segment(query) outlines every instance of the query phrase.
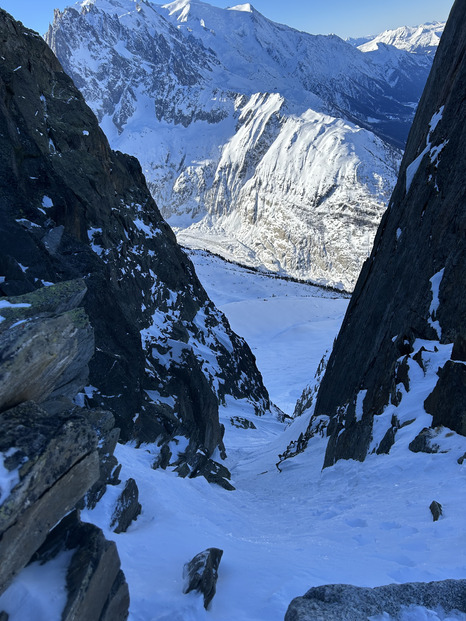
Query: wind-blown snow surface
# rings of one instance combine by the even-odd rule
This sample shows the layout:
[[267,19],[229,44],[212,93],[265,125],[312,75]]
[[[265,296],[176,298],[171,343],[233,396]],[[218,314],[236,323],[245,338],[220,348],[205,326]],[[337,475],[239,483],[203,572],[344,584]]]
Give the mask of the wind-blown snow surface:
[[[418,391],[416,379],[406,400],[408,418],[419,416],[419,421],[400,429],[390,455],[370,455],[364,463],[343,460],[321,472],[326,440],[316,435],[304,453],[281,464],[281,474],[275,466],[279,453],[307,427],[309,416],[304,415],[287,427],[270,417],[257,418],[244,404],[231,402],[222,410],[229,467],[236,490],[230,493],[201,479],[181,479],[171,472],[150,469],[157,449],[149,445],[138,449],[128,445],[117,447],[117,455],[123,466],[121,478],[134,477],[139,487],[143,512],[126,534],[116,535],[108,529],[113,506],[120,489],[110,487],[95,511],[83,513],[83,518],[97,523],[109,538],[116,540],[131,594],[131,621],[280,621],[291,599],[315,585],[340,582],[363,586],[375,586],[394,582],[426,581],[466,577],[466,560],[464,556],[464,509],[466,501],[466,466],[456,462],[466,450],[466,439],[446,431],[440,440],[445,454],[410,453],[407,446],[429,418],[422,408],[423,380]],[[253,274],[202,255],[193,257],[205,286],[241,335],[247,335],[268,381],[271,395],[283,405],[292,401],[288,389],[298,383],[297,378],[312,378],[312,369],[337,332],[347,300],[300,285]],[[208,612],[203,609],[201,595],[183,595],[182,565],[203,549],[214,546],[224,549],[216,595]],[[234,415],[251,419],[257,429],[238,429],[229,422]],[[411,621],[443,619],[442,615],[422,610],[407,616]],[[443,505],[444,517],[434,523],[428,507],[434,499]],[[296,367],[289,363],[295,357]]]
[[[229,401],[221,413],[226,429],[225,442],[235,491],[228,492],[201,479],[181,479],[172,472],[151,468],[158,449],[153,446],[118,445],[116,455],[123,466],[120,487],[109,487],[95,511],[84,511],[82,517],[102,527],[107,537],[116,541],[130,589],[130,621],[282,621],[289,602],[312,586],[338,582],[368,587],[397,582],[466,578],[464,511],[466,504],[466,462],[460,466],[456,460],[466,452],[466,439],[446,430],[435,439],[446,453],[410,453],[407,445],[430,419],[421,406],[430,382],[435,381],[435,356],[446,358],[449,354],[440,349],[433,357],[427,377],[417,370],[411,377],[411,391],[404,396],[396,416],[415,422],[400,429],[389,455],[370,455],[364,463],[343,460],[322,471],[326,442],[319,434],[312,438],[305,452],[280,464],[281,474],[275,466],[279,454],[308,427],[309,412],[287,426],[270,416],[257,417],[246,403]],[[247,271],[203,253],[194,253],[191,257],[206,288],[239,333],[249,339],[273,399],[286,409],[309,381],[324,351],[332,345],[348,300],[333,293]],[[11,621],[23,621],[33,609],[36,621],[59,621],[63,582],[62,558],[42,569],[41,577],[58,582],[48,604],[35,578],[39,569],[35,565],[23,571],[0,600],[11,611],[23,606]],[[213,545],[224,550],[216,593],[209,611],[205,612],[201,595],[183,594],[182,566],[199,552]],[[127,477],[137,480],[143,512],[124,535],[109,530],[113,507]],[[465,620],[465,615],[456,616],[420,609],[406,612],[405,621]],[[443,505],[444,516],[434,523],[428,507],[434,499]],[[235,415],[251,420],[257,429],[239,429],[230,423]]]
[[57,15],[46,39],[95,112],[113,148],[135,155],[141,162],[153,196],[183,244],[212,251],[245,264],[351,290],[371,247],[374,235],[396,179],[400,152],[388,144],[402,146],[432,60],[400,49],[385,67],[383,58],[364,53],[335,36],[313,36],[270,21],[247,4],[223,10],[201,2],[176,1],[162,6],[133,0],[87,0]]

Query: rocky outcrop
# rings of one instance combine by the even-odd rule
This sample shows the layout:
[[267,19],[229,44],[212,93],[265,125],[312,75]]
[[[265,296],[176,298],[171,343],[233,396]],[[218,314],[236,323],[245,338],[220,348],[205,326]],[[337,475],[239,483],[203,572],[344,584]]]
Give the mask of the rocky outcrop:
[[67,601],[61,617],[61,621],[123,621],[128,617],[129,598],[128,587],[120,568],[120,562],[116,544],[105,539],[101,530],[92,524],[81,523],[76,512],[72,512],[67,516],[52,530],[44,543],[31,560],[43,563],[48,562],[64,551],[71,551],[72,553],[66,576]]
[[[448,580],[439,582],[395,584],[373,588],[364,588],[341,584],[320,586],[312,588],[302,597],[297,598],[292,601],[285,616],[285,621],[365,621],[373,617],[396,620],[403,618],[403,612],[414,607],[423,607],[437,612],[440,607],[445,614],[453,611],[466,613],[466,601],[464,595],[466,587],[466,580]],[[425,611],[421,610],[420,614],[424,615]]]
[[126,620],[129,600],[126,582],[120,571],[120,562],[115,544],[107,541],[95,526],[81,524],[75,507],[94,503],[103,494],[117,463],[112,454],[120,431],[114,428],[114,417],[108,412],[80,408],[70,400],[88,381],[88,362],[93,353],[94,334],[87,317],[80,305],[87,290],[82,279],[41,288],[20,296],[0,300],[0,538],[0,594],[4,592],[27,564],[40,558],[41,562],[48,562],[61,550],[74,550],[67,573],[67,601],[62,620],[83,619],[105,621],[104,610],[111,609],[115,619]]
[[[191,262],[177,245],[171,229],[166,225],[149,193],[137,160],[111,150],[93,114],[44,41],[1,11],[0,16],[0,42],[3,57],[0,69],[0,255],[1,295],[27,294],[47,285],[69,279],[83,278],[88,291],[82,303],[94,329],[96,349],[90,363],[89,382],[82,394],[80,404],[112,412],[123,439],[162,443],[180,435],[191,440],[181,459],[188,466],[200,447],[210,456],[217,447],[222,448],[222,428],[218,420],[218,406],[228,395],[249,400],[259,415],[269,408],[269,400],[249,346],[232,332],[226,319],[211,303],[196,276]],[[72,394],[71,379],[65,378]]]
[[87,291],[83,281],[63,282],[55,287],[39,290],[13,298],[3,298],[0,302],[0,361],[2,372],[0,379],[0,411],[29,400],[40,402],[58,397],[72,399],[86,382],[88,374],[88,363],[94,352],[94,336],[93,331],[83,310],[77,307]]
[[10,489],[2,489],[2,504],[0,510],[0,555],[2,559],[0,574],[0,591],[4,590],[11,580],[27,563],[35,551],[42,545],[50,530],[66,513],[70,511],[96,481],[99,475],[99,466],[95,435],[83,416],[66,414],[53,417],[32,402],[27,402],[0,414],[1,438],[1,450],[3,466],[6,470]]
[[137,517],[141,512],[142,507],[138,500],[138,496],[139,494],[137,485],[134,479],[130,478],[126,482],[125,486],[117,501],[110,525],[115,533],[120,533],[125,532],[133,520],[137,519]]
[[198,554],[188,563],[184,566],[183,575],[185,581],[184,594],[188,593],[192,591],[197,591],[203,595],[204,603],[204,608],[208,609],[211,602],[216,592],[216,585],[218,577],[218,568],[223,555],[223,550],[216,548],[210,548]]
[[461,434],[465,434],[463,405],[466,401],[466,368],[464,364],[464,344],[466,336],[466,301],[464,285],[466,278],[466,256],[464,240],[466,233],[464,172],[466,168],[466,105],[464,97],[464,84],[466,77],[466,17],[463,0],[457,0],[454,5],[410,133],[397,185],[378,231],[371,256],[365,263],[350,303],[317,397],[315,415],[330,415],[328,432],[330,436],[324,465],[329,466],[340,458],[364,460],[368,452],[389,452],[399,428],[413,421],[401,416],[403,404],[409,401],[414,382],[419,390],[417,414],[432,413],[434,426],[444,425]]

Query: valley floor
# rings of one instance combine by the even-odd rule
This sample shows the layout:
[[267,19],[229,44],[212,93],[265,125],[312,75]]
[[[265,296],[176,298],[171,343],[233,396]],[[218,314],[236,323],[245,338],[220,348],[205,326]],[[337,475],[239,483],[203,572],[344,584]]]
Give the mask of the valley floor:
[[[95,522],[117,543],[131,595],[130,621],[282,621],[291,598],[304,594],[309,587],[329,583],[350,583],[364,587],[396,582],[440,580],[448,578],[466,578],[464,512],[466,505],[466,463],[460,466],[456,461],[466,450],[466,439],[452,434],[446,441],[450,452],[435,454],[411,453],[406,446],[420,429],[410,424],[387,456],[370,456],[365,463],[342,461],[322,472],[326,440],[317,435],[304,453],[281,464],[281,474],[275,466],[280,452],[307,427],[308,419],[305,415],[288,426],[269,416],[259,418],[242,402],[228,402],[221,413],[226,432],[227,462],[236,491],[228,492],[201,479],[180,479],[171,472],[151,469],[156,449],[148,446],[136,449],[130,445],[119,445],[116,454],[123,467],[120,479],[136,478],[144,511],[125,534],[115,535],[108,528],[115,500],[121,490],[110,487],[94,512],[83,512],[83,519]],[[303,388],[310,382],[324,351],[332,346],[348,301],[330,292],[253,273],[198,252],[193,257],[200,278],[213,300],[229,317],[232,327],[249,342],[274,402],[289,415]],[[182,565],[208,546],[224,549],[216,593],[209,611],[204,610],[201,597],[195,594],[183,595]],[[461,617],[419,610],[408,612],[405,620],[466,619]],[[231,424],[231,416],[250,418],[258,429],[239,429]],[[443,504],[444,516],[434,523],[428,507],[434,499]],[[43,611],[36,605],[34,618],[38,621],[55,619],[45,604]],[[11,616],[11,621],[27,618]]]

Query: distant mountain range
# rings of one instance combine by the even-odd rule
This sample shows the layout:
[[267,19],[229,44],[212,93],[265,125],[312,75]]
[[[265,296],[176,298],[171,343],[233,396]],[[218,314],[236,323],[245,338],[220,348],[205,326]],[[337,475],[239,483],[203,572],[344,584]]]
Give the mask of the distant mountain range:
[[357,47],[335,36],[314,36],[268,20],[248,3],[224,10],[205,3],[180,0],[161,6],[142,0],[86,0],[56,14],[46,39],[93,109],[113,148],[138,156],[154,198],[182,244],[210,250],[241,263],[295,277],[350,290],[372,245],[373,237],[395,182],[400,157],[418,100],[430,68],[441,25],[428,25],[394,34],[385,33]]

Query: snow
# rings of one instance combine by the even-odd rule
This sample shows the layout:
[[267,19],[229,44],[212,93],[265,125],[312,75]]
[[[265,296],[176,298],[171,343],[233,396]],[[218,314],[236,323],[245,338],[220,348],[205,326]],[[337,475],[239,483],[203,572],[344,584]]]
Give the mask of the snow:
[[24,621],[28,620],[41,621],[60,621],[62,612],[66,603],[66,571],[71,559],[72,551],[65,551],[60,553],[51,561],[45,565],[35,562],[28,566],[15,578],[10,586],[0,597],[0,609],[9,614],[8,621]]
[[418,156],[407,166],[406,173],[406,193],[408,193],[413,180],[418,170],[422,160],[428,152],[430,155],[430,160],[432,164],[438,164],[438,159],[443,148],[448,144],[448,140],[436,146],[432,146],[432,136],[442,118],[444,108],[443,104],[438,111],[433,115],[429,124],[429,131],[426,140],[426,146]]
[[[279,454],[306,429],[310,414],[305,414],[287,427],[270,415],[255,417],[248,403],[228,400],[220,415],[226,428],[225,441],[235,492],[228,492],[201,479],[180,479],[171,471],[151,470],[158,447],[118,445],[116,455],[123,465],[120,488],[109,489],[95,510],[83,512],[83,518],[97,523],[116,542],[131,591],[130,621],[232,621],[282,621],[289,602],[312,586],[338,582],[370,587],[395,582],[465,578],[463,520],[466,497],[466,467],[456,462],[466,449],[466,439],[446,430],[436,439],[448,453],[412,454],[406,447],[431,419],[421,406],[437,379],[436,371],[451,355],[451,345],[418,340],[414,350],[424,347],[425,374],[415,361],[410,364],[411,391],[403,394],[400,408],[389,406],[381,418],[380,441],[395,412],[401,422],[416,419],[397,432],[397,440],[389,455],[369,455],[365,462],[341,461],[322,471],[326,440],[318,435],[311,439],[307,451],[281,464],[281,474],[275,466]],[[191,253],[201,280],[239,333],[248,337],[273,399],[286,409],[312,376],[314,368],[338,331],[347,300],[330,292],[241,269],[202,252]],[[201,595],[183,595],[183,566],[195,555],[213,545],[224,550],[215,597],[208,613],[203,608]],[[143,512],[125,534],[115,535],[109,528],[113,505],[126,480],[130,476],[137,480]],[[454,615],[445,616],[439,611],[410,608],[404,612],[405,621],[455,619]],[[444,517],[434,523],[428,507],[434,499],[444,506]],[[253,421],[256,429],[239,429],[230,423],[236,415]]]
[[[10,302],[6,300],[0,300],[0,309],[19,308],[23,308],[30,307],[31,305],[27,303],[19,303],[15,304]],[[0,322],[4,321],[4,319],[5,318],[0,316]]]
[[[215,252],[244,264],[350,291],[372,246],[377,227],[395,183],[400,153],[372,133],[356,125],[354,120],[369,115],[376,131],[383,132],[381,108],[394,106],[388,98],[371,114],[366,109],[360,114],[345,108],[359,99],[354,89],[370,89],[382,79],[381,69],[364,54],[337,37],[312,36],[272,22],[246,3],[225,10],[205,3],[181,0],[161,5],[115,0],[94,0],[94,11],[83,11],[69,33],[66,12],[57,27],[57,50],[69,75],[80,76],[84,96],[97,115],[113,149],[132,154],[140,160],[151,193],[183,245]],[[177,70],[181,66],[186,77],[180,81]],[[99,44],[91,43],[97,33]]]
[[134,218],[134,223],[137,229],[144,233],[146,237],[151,239],[156,237],[159,233],[160,235],[160,230],[154,230],[151,226],[144,223],[142,219],[138,218],[136,218],[135,220]]
[[14,487],[19,483],[19,474],[18,469],[10,470],[5,466],[5,459],[14,455],[18,451],[14,447],[3,453],[0,453],[0,505],[2,505],[5,501]]
[[377,49],[381,43],[414,54],[421,52],[431,53],[436,51],[445,26],[445,22],[436,22],[412,27],[405,26],[395,29],[386,31],[374,37],[370,37],[362,44],[357,47],[364,52],[369,52]]
[[[441,428],[435,440],[444,452],[432,454],[409,452],[408,445],[432,419],[421,406],[438,379],[437,371],[450,358],[452,345],[417,340],[409,362],[410,392],[398,385],[403,397],[398,408],[390,404],[374,423],[372,450],[376,450],[395,414],[401,425],[389,455],[369,454],[365,462],[341,461],[322,471],[326,440],[318,434],[311,439],[305,452],[276,466],[279,454],[308,427],[310,411],[286,425],[270,414],[257,418],[249,403],[229,398],[220,411],[228,457],[225,463],[232,473],[233,493],[206,482],[203,478],[182,479],[170,470],[151,469],[160,449],[155,445],[118,445],[115,453],[122,466],[120,486],[110,486],[94,511],[83,510],[82,519],[97,524],[117,545],[131,595],[129,621],[282,621],[290,601],[314,586],[331,583],[345,583],[371,587],[390,583],[466,578],[464,555],[464,508],[466,504],[466,462],[461,465],[457,461],[466,451],[466,438]],[[294,401],[311,379],[320,359],[336,337],[348,300],[340,294],[240,268],[203,252],[190,253],[203,284],[240,334],[246,336],[253,350],[273,400],[290,414]],[[40,568],[35,564],[23,571],[0,601],[0,607],[9,611],[26,602],[13,621],[28,619],[59,621],[63,602],[64,570],[68,560],[61,558]],[[202,597],[194,592],[184,596],[183,565],[209,546],[224,549],[215,596],[208,612],[204,610]],[[109,529],[115,503],[129,476],[136,480],[143,512],[124,534],[115,534]],[[466,617],[418,608],[406,609],[403,621],[463,621]],[[434,499],[445,509],[442,518],[434,523],[428,507]],[[235,416],[251,420],[257,429],[241,429],[230,423]],[[175,439],[172,446],[175,453],[185,448],[186,440]],[[425,371],[411,357],[421,349]],[[434,297],[441,279],[440,273],[432,279]],[[366,391],[360,390],[358,412]],[[156,401],[160,400],[155,390],[148,393]]]
[[363,403],[367,393],[367,390],[360,390],[357,396],[355,412],[356,421],[358,422],[362,420],[363,414]]
[[[313,377],[323,354],[331,347],[346,310],[348,299],[337,293],[255,272],[225,262],[219,258],[199,251],[190,251],[190,258],[194,263],[196,271],[209,296],[220,310],[225,313],[233,330],[247,341],[252,350],[273,402],[290,416],[303,389]],[[285,374],[288,381],[282,381]]]
[[440,339],[442,335],[442,331],[440,326],[439,321],[434,319],[435,314],[439,306],[439,291],[440,287],[443,277],[445,268],[436,273],[430,280],[432,292],[432,301],[429,310],[430,319],[429,320],[430,325],[435,329]]

